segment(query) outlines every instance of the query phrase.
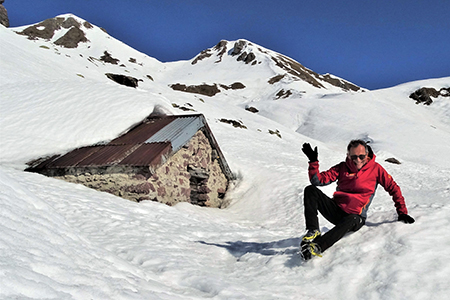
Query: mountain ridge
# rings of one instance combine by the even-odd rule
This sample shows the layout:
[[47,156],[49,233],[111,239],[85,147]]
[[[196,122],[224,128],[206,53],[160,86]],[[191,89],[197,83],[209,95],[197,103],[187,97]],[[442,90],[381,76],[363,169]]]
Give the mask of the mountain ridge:
[[[216,46],[206,49],[190,60],[184,61],[163,63],[158,61],[147,54],[143,55],[155,61],[149,67],[153,68],[159,63],[159,74],[164,69],[163,65],[170,65],[175,69],[172,73],[180,74],[179,83],[188,84],[193,72],[195,72],[195,68],[188,71],[189,75],[176,70],[184,62],[188,62],[193,66],[203,64],[213,56],[214,64],[221,63],[226,55],[248,66],[253,66],[257,64],[266,64],[272,74],[266,81],[270,84],[281,82],[290,85],[291,82],[299,81],[319,90],[318,93],[327,93],[327,89],[334,92],[362,91],[365,90],[343,79],[329,74],[321,75],[305,67],[293,59],[243,39],[235,41],[220,41]],[[12,28],[16,33],[26,36],[30,40],[37,42],[45,42],[48,48],[54,45],[67,50],[83,49],[90,53],[88,60],[94,64],[100,62],[115,64],[124,68],[130,68],[130,62],[142,67],[146,64],[135,57],[124,58],[115,53],[111,46],[105,43],[103,50],[98,44],[102,44],[105,39],[114,40],[106,31],[72,14],[65,14],[31,25]],[[147,74],[145,77],[138,73],[134,76],[139,80],[158,80],[158,75]],[[127,75],[133,76],[133,71],[127,70],[120,70],[131,73]],[[207,82],[207,78],[195,80]],[[230,83],[214,82],[218,84],[232,84]],[[243,69],[236,65],[235,69]],[[135,50],[135,56],[140,52]],[[230,66],[225,71],[230,72]],[[292,90],[299,90],[296,86]],[[102,59],[103,56],[110,60]],[[290,90],[287,86],[284,90]],[[95,45],[94,49],[90,48]],[[174,84],[179,82],[171,82]]]

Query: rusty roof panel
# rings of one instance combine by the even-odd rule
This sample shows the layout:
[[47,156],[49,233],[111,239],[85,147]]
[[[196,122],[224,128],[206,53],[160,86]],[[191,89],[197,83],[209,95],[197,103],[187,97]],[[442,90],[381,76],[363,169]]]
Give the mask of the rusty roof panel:
[[162,156],[171,153],[171,144],[167,142],[165,143],[159,143],[143,144],[132,153],[124,159],[119,163],[120,165],[143,166],[156,166],[160,164],[162,159]]
[[117,164],[133,151],[136,145],[128,144],[130,145],[108,145],[100,146],[98,150],[76,164],[76,165],[81,167],[94,166],[105,166]]
[[93,146],[89,147],[84,147],[76,149],[60,157],[52,162],[48,164],[48,167],[61,167],[74,166],[78,164],[78,163],[91,155],[99,150],[103,146]]
[[174,120],[173,118],[160,118],[154,119],[147,120],[141,123],[130,130],[126,133],[119,137],[111,141],[109,144],[139,144],[144,142],[156,133]]

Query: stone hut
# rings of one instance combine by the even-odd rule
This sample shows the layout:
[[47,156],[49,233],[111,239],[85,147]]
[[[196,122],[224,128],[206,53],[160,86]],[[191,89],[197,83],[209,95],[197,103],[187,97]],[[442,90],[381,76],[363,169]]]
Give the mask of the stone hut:
[[233,175],[203,115],[189,115],[148,117],[117,138],[106,144],[97,145],[79,148],[68,153],[34,161],[27,170],[75,183],[80,183],[94,189],[107,192],[134,201],[151,200],[173,205],[179,202],[188,202],[196,205],[222,208],[227,205],[224,199],[229,183],[233,179]]

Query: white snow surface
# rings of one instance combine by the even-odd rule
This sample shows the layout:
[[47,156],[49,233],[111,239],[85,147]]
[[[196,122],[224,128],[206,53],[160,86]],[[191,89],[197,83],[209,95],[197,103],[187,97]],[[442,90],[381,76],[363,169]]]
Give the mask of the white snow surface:
[[[89,41],[73,49],[66,49],[44,40],[30,40],[14,32],[22,28],[0,28],[0,299],[429,299],[447,299],[450,292],[450,158],[450,97],[437,97],[431,106],[417,105],[408,95],[422,86],[440,88],[450,86],[450,77],[408,83],[382,90],[349,93],[333,89],[318,89],[301,82],[280,82],[273,86],[268,85],[266,79],[277,74],[277,67],[265,62],[253,68],[229,58],[219,64],[205,61],[193,66],[190,61],[162,63],[123,44],[96,27],[86,30]],[[112,139],[155,110],[176,114],[185,114],[171,104],[192,108],[204,114],[237,180],[233,182],[227,194],[231,204],[225,209],[203,208],[184,203],[171,207],[155,202],[136,203],[82,186],[24,171],[27,162],[33,159]],[[307,159],[300,150],[304,141],[318,147],[322,171],[345,159],[345,145],[353,138],[369,139],[379,162],[391,174],[402,189],[410,215],[417,219],[414,224],[399,224],[391,197],[380,186],[370,208],[366,226],[357,232],[349,234],[319,257],[304,263],[298,254],[298,246],[305,231],[302,202],[303,190],[308,184]],[[248,87],[241,90],[225,90],[213,97],[174,91],[167,85],[175,83],[199,84],[210,83],[232,84],[238,80]],[[143,79],[135,89],[119,85],[106,78],[105,72],[121,73]],[[300,92],[285,99],[273,100],[273,94],[284,85]],[[99,58],[106,49],[125,66],[107,64],[88,57]],[[243,129],[219,122],[221,118],[240,120],[248,129]],[[320,218],[322,230],[326,233],[333,225]],[[384,162],[390,156],[401,160],[400,166]],[[254,114],[244,109],[248,106],[258,107],[259,113]],[[329,186],[322,189],[331,196],[335,186]],[[269,134],[269,130],[278,130],[281,136]],[[137,63],[128,62],[131,56]]]

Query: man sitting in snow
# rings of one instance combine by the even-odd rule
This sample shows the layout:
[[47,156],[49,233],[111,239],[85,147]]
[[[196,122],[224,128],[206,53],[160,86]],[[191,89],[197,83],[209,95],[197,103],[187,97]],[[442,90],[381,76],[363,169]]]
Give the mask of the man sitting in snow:
[[[368,209],[372,201],[377,185],[381,184],[392,197],[398,214],[398,220],[407,223],[414,223],[414,219],[409,215],[400,188],[382,166],[375,162],[375,156],[370,147],[363,140],[352,140],[347,147],[347,159],[324,172],[319,172],[318,152],[316,146],[314,151],[309,143],[303,143],[302,150],[309,159],[309,177],[312,185],[305,188],[304,195],[304,210],[307,232],[301,243],[301,253],[304,260],[309,260],[313,255],[318,256],[344,236],[347,232],[359,230],[365,223]],[[323,235],[319,232],[318,211],[329,221],[336,226]],[[330,184],[337,180],[337,189],[331,199],[316,187]]]

